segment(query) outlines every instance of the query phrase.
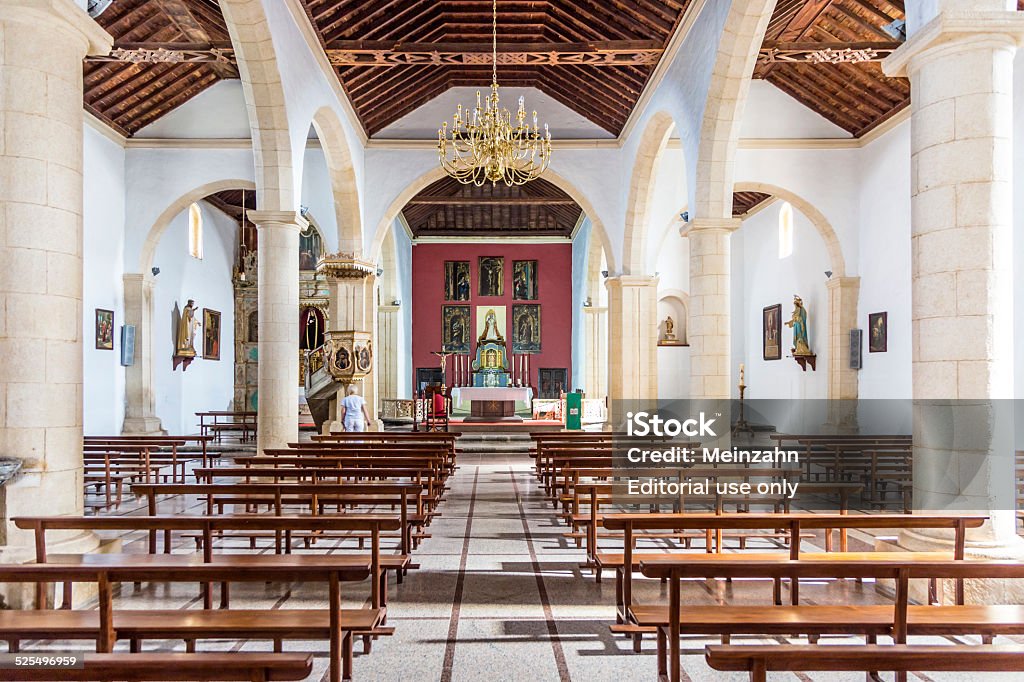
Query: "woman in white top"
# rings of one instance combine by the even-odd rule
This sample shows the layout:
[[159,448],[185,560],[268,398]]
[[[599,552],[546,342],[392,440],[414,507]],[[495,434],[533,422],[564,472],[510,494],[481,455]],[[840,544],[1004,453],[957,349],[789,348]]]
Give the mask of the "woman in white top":
[[370,419],[366,406],[365,400],[357,394],[357,389],[355,385],[350,385],[348,389],[348,394],[342,401],[342,419],[343,427],[346,432],[364,432],[366,429],[366,424]]

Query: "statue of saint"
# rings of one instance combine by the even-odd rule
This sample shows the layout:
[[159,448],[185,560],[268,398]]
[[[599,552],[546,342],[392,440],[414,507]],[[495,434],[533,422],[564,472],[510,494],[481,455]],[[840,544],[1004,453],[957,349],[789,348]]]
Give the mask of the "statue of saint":
[[194,357],[196,353],[194,345],[194,340],[200,324],[196,317],[196,307],[193,299],[189,299],[181,314],[177,332],[176,347],[176,355],[187,357]]
[[493,309],[489,309],[485,316],[484,330],[478,341],[489,340],[496,340],[503,341],[503,337],[499,333],[497,327],[497,319],[495,311]]
[[673,318],[670,316],[668,316],[665,322],[665,340],[675,340],[675,336],[674,329],[675,324]]
[[794,309],[790,321],[786,322],[786,326],[791,327],[793,331],[793,347],[791,350],[794,356],[811,356],[813,354],[809,347],[808,337],[807,314],[806,310],[803,306],[801,297],[794,295]]

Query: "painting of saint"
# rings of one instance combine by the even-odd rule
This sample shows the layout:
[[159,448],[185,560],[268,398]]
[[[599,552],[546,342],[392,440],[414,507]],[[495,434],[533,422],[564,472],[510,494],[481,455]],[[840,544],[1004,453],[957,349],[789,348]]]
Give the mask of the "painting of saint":
[[442,343],[443,351],[451,353],[470,353],[470,306],[443,306],[442,335]]
[[887,312],[873,313],[869,315],[869,352],[874,353],[882,353],[887,352]]
[[513,296],[514,300],[535,300],[538,298],[537,275],[537,261],[532,260],[528,261],[513,261]]
[[763,358],[765,361],[780,360],[782,356],[781,350],[780,329],[782,325],[781,318],[781,303],[763,308]]
[[470,261],[445,261],[445,301],[466,301],[470,300],[471,285],[470,284]]
[[352,365],[351,354],[349,350],[343,346],[338,348],[335,355],[335,365],[338,371],[344,372],[350,369]]
[[101,350],[113,350],[114,346],[113,336],[114,318],[114,312],[110,310],[95,309],[95,348]]
[[322,254],[322,241],[319,232],[311,223],[305,230],[300,233],[299,258],[300,258],[299,269],[305,271],[312,271],[316,269],[319,260]]
[[479,296],[502,296],[504,293],[504,257],[480,257],[478,262],[479,264]]
[[355,349],[356,361],[356,367],[359,372],[369,372],[371,368],[372,358],[372,353],[368,343],[367,345],[360,346]]
[[203,359],[220,360],[221,318],[221,312],[203,308]]
[[534,304],[513,305],[512,319],[513,331],[512,353],[531,353],[541,351],[540,305]]

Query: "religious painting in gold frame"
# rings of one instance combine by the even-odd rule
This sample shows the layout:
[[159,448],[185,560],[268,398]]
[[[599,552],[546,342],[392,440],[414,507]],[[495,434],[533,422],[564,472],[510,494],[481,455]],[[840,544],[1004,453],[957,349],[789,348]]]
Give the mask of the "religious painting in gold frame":
[[513,261],[513,300],[536,300],[539,298],[537,281],[538,267],[536,260],[528,260],[524,261]]
[[221,312],[204,308],[203,311],[203,358],[211,360],[221,360]]
[[763,308],[763,360],[767,361],[780,360],[782,356],[781,330],[782,320],[781,303]]
[[95,309],[95,348],[99,350],[113,350],[114,346],[113,332],[114,326],[114,313],[112,310],[100,309]]
[[517,304],[512,307],[512,353],[535,353],[541,351],[541,333],[540,304]]
[[445,305],[442,312],[442,347],[444,352],[464,354],[468,354],[471,349],[471,310],[469,305]]
[[478,261],[479,295],[495,297],[504,295],[504,257],[496,256],[481,256]]
[[869,321],[869,347],[868,349],[870,353],[883,353],[887,352],[887,312],[870,313],[868,317]]
[[469,301],[471,296],[470,261],[445,261],[445,301]]

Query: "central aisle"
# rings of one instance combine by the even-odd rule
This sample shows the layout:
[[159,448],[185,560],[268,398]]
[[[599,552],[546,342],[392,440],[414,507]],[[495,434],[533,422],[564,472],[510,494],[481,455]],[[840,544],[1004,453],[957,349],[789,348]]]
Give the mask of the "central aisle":
[[374,656],[357,657],[356,672],[372,679],[510,680],[647,680],[654,669],[653,655],[628,655],[629,642],[612,638],[607,626],[613,613],[614,582],[596,585],[589,572],[578,568],[584,553],[566,538],[550,504],[545,504],[531,472],[532,460],[523,455],[463,454],[459,456],[459,471],[451,479],[441,515],[428,529],[431,535],[413,555],[420,568],[411,572],[403,585],[391,585],[389,624],[397,627],[395,636],[377,641]]

